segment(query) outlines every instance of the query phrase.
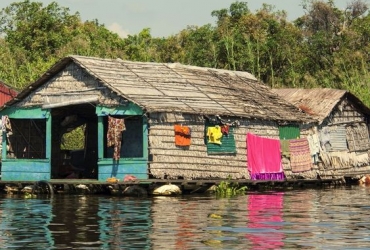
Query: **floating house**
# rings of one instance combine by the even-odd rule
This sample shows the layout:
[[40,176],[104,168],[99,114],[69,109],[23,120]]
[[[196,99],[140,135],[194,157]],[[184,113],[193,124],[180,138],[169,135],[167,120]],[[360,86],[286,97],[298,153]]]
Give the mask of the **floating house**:
[[[327,178],[351,176],[357,178],[370,172],[370,161],[369,154],[370,146],[369,135],[370,109],[354,95],[348,91],[344,90],[326,88],[302,89],[289,88],[287,89],[273,89],[273,91],[283,98],[314,118],[319,122],[305,137],[311,138],[311,143],[316,140],[319,144],[315,152],[311,154],[313,164],[311,170],[309,171],[292,174],[300,177],[313,178]],[[289,161],[285,161],[285,169],[289,169],[288,165]]]
[[[252,155],[259,153],[267,158],[253,158],[256,164],[260,161],[268,161],[269,151],[258,146],[247,149],[247,135],[278,139],[283,134],[295,137],[308,132],[315,120],[296,107],[278,96],[249,73],[175,64],[124,61],[120,59],[106,59],[78,56],[70,56],[60,60],[36,81],[28,86],[13,99],[6,103],[0,113],[8,119],[9,125],[3,131],[3,145],[7,150],[2,151],[2,181],[57,180],[67,178],[79,178],[100,181],[134,179],[249,179],[253,178],[248,162],[247,151]],[[68,151],[62,149],[64,135],[79,127],[83,132],[83,149]],[[263,178],[274,178],[270,173],[282,177],[285,173],[267,170],[261,172]]]

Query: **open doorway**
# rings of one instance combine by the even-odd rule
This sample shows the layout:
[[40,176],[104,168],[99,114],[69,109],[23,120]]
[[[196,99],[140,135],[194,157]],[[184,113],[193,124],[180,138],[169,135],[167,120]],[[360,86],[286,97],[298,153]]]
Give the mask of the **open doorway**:
[[52,138],[51,161],[51,179],[97,179],[98,173],[97,169],[98,151],[97,122],[98,120],[95,111],[95,106],[90,104],[83,104],[79,105],[74,105],[52,109],[51,113],[52,117]]

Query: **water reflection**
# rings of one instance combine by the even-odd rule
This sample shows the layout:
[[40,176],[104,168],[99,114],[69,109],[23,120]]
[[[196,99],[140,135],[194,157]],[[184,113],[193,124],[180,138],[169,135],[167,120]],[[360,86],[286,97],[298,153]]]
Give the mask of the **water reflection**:
[[150,242],[148,241],[151,224],[150,214],[151,200],[132,199],[128,199],[116,197],[66,196],[55,199],[54,212],[57,216],[54,217],[53,223],[50,227],[55,235],[55,246],[58,248],[64,248],[70,245],[75,249],[88,247],[90,249],[94,248],[99,249],[119,249],[123,246],[129,246],[133,249],[145,249],[150,246]]
[[252,229],[252,232],[246,234],[246,236],[250,241],[249,246],[255,249],[279,249],[285,244],[283,243],[284,233],[278,229],[282,229],[283,215],[283,193],[273,193],[271,194],[250,194],[248,197],[248,209],[247,207],[248,215],[248,221],[247,228]]
[[0,248],[63,249],[345,249],[370,249],[370,206],[368,202],[370,187],[356,187],[345,188],[289,191],[285,192],[254,192],[247,195],[228,199],[217,199],[212,196],[154,197],[144,199],[104,196],[63,195],[52,197],[39,197],[35,199],[24,199],[20,197],[1,197],[0,202]]
[[103,198],[99,199],[99,204],[98,215],[99,219],[98,223],[99,227],[99,238],[101,245],[104,249],[119,249],[123,246],[130,246],[131,249],[150,249],[149,233],[152,224],[150,214],[151,200],[133,199],[122,199],[112,197],[114,198]]
[[54,245],[52,233],[48,227],[52,218],[52,206],[50,201],[44,200],[34,200],[12,199],[4,199],[0,205],[0,249],[11,248],[20,249],[26,247],[42,248],[47,249]]

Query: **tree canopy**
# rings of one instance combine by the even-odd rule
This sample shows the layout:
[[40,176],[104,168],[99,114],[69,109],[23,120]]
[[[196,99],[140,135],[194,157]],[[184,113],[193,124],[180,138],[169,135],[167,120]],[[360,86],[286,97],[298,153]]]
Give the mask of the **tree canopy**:
[[289,21],[285,11],[275,10],[274,6],[263,4],[259,10],[252,12],[246,2],[236,1],[226,8],[209,13],[216,19],[214,25],[208,24],[201,26],[188,26],[174,35],[162,38],[152,37],[149,28],[145,28],[138,34],[130,35],[126,38],[121,38],[107,29],[96,20],[82,22],[79,13],[71,13],[68,8],[62,7],[55,2],[45,6],[41,3],[28,0],[11,4],[0,11],[0,79],[19,90],[35,80],[55,62],[66,55],[73,54],[142,61],[172,62],[233,70],[248,71],[265,83],[273,87],[325,87],[347,89],[360,98],[365,104],[370,105],[370,75],[369,71],[370,49],[370,17],[367,4],[362,0],[354,0],[343,10],[338,9],[332,0],[305,0],[303,6],[305,14],[293,21]]

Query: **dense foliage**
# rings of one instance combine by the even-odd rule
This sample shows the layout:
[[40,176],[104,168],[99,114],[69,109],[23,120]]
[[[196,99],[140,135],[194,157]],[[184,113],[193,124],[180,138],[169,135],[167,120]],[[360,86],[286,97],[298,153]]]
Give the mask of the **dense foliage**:
[[144,29],[138,34],[122,38],[108,30],[96,20],[82,22],[79,13],[71,14],[68,8],[62,7],[55,2],[43,7],[42,3],[25,0],[10,5],[0,12],[0,79],[19,90],[35,80],[60,58],[70,54],[115,58],[121,58],[129,60],[164,62],[180,62],[186,64],[235,70],[249,71],[271,87],[325,87],[347,89],[357,96],[368,105],[370,104],[369,72],[370,48],[370,16],[367,6],[363,0],[353,0],[344,11],[337,8],[332,0],[305,0],[303,6],[305,14],[293,21],[288,21],[285,11],[276,11],[272,6],[264,4],[254,13],[250,11],[246,2],[233,2],[228,9],[215,10],[210,14],[217,19],[214,25],[208,24],[198,27],[190,26],[182,30],[178,34],[161,38],[152,37],[148,28]]
[[215,191],[215,193],[218,198],[229,198],[240,195],[244,195],[246,193],[247,189],[247,187],[245,186],[241,186],[236,182],[232,182],[230,178],[226,181],[222,181],[216,186]]

